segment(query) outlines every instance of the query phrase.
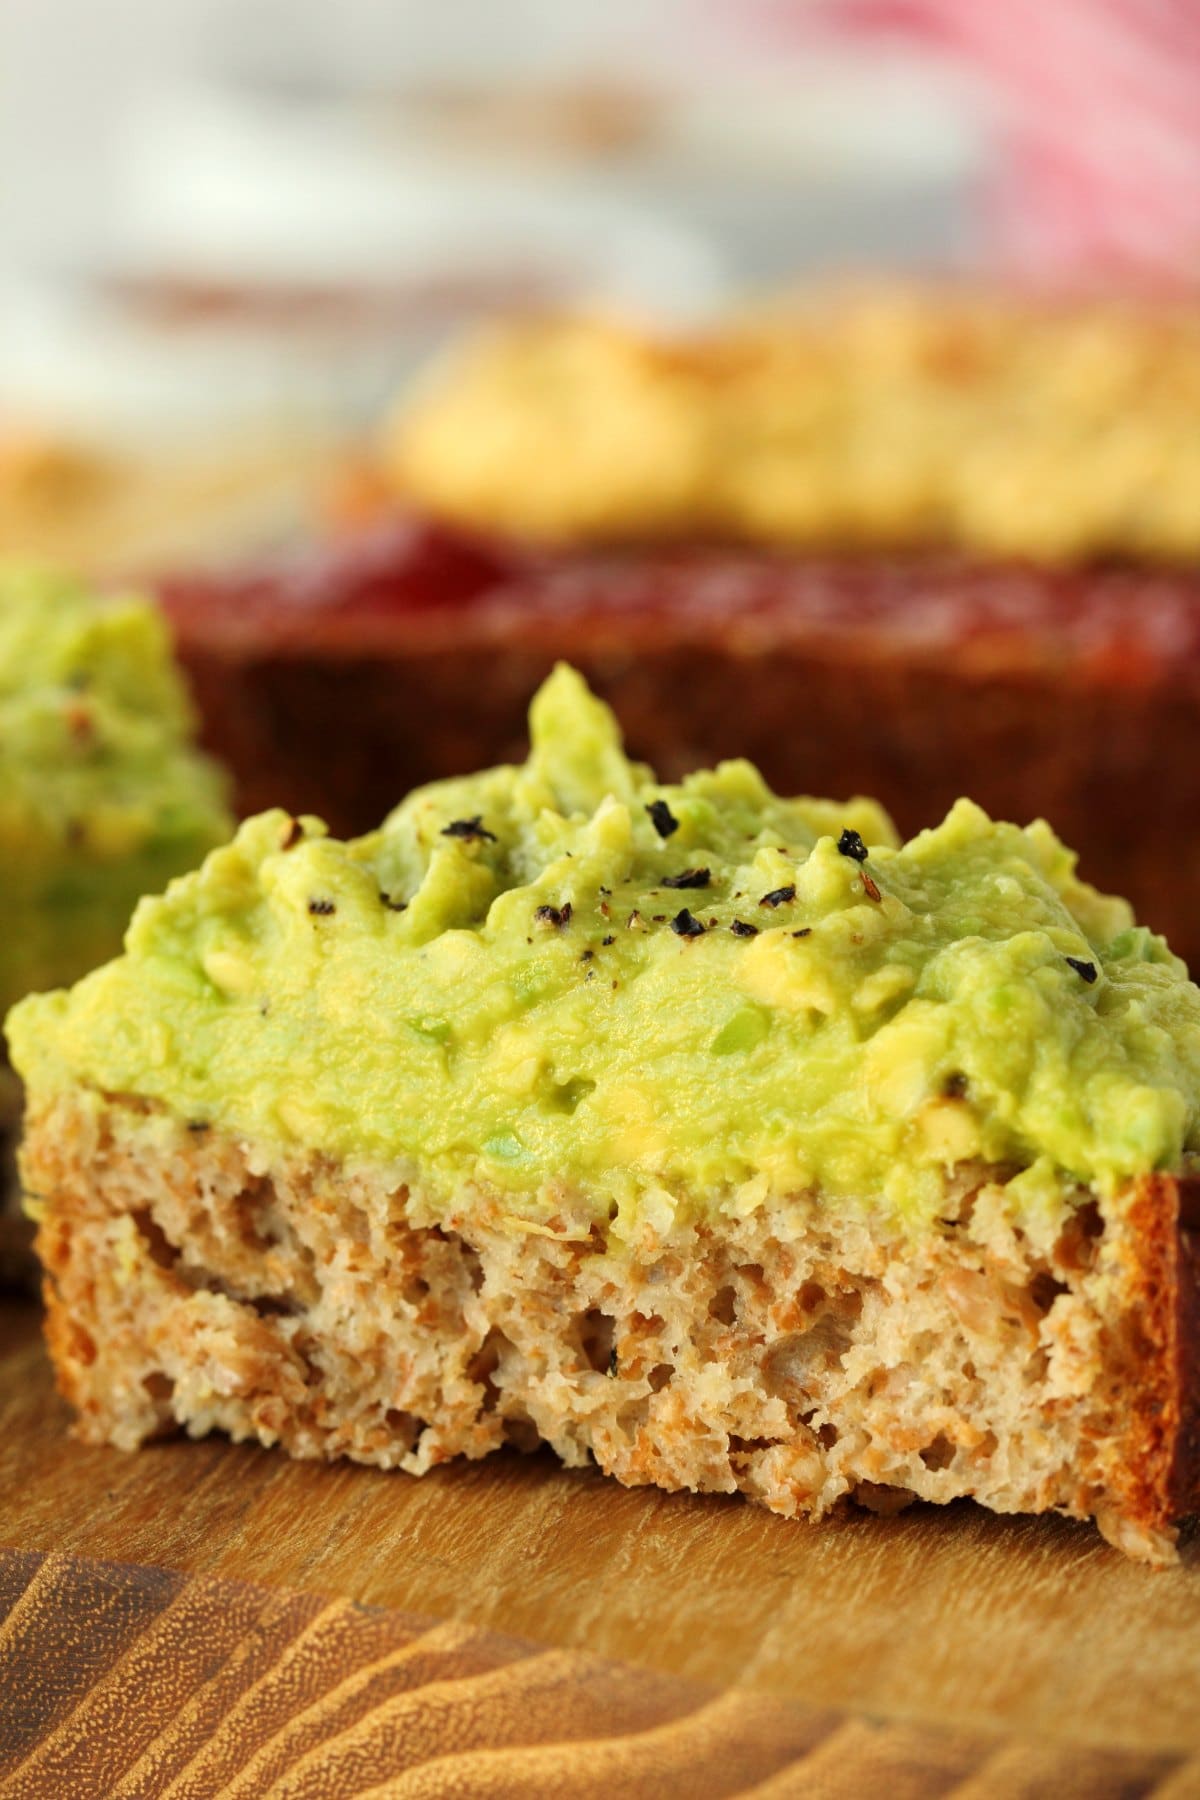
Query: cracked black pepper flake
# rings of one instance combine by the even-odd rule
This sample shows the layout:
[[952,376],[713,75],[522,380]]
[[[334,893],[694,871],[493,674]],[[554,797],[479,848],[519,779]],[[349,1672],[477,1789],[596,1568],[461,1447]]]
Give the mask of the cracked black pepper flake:
[[795,885],[787,885],[772,891],[761,897],[758,905],[773,908],[795,900],[796,894]]
[[652,915],[652,922],[657,923],[661,923],[666,922],[666,915],[660,914],[658,915]]
[[385,891],[381,890],[380,899],[385,908],[399,913],[406,911],[408,903],[403,900],[395,899]]
[[211,1129],[211,1125],[209,1121],[205,1120],[190,1120],[187,1124],[187,1130],[192,1133],[205,1133]]
[[635,909],[630,913],[627,922],[627,929],[633,929],[640,928],[642,924],[642,917],[639,911]]
[[481,814],[468,818],[454,820],[442,829],[441,835],[468,841],[496,841],[496,835],[482,825]]
[[707,866],[687,869],[676,875],[664,877],[662,884],[665,888],[674,890],[707,888],[710,884],[711,872]]
[[1065,959],[1068,965],[1077,972],[1084,981],[1090,985],[1096,981],[1098,972],[1096,966],[1093,962],[1066,955]]
[[329,916],[334,914],[336,910],[334,901],[325,897],[313,897],[308,900],[308,912],[315,916]]
[[595,959],[595,951],[590,948],[586,948],[581,952],[580,959],[583,962],[589,962]]
[[861,863],[867,859],[869,853],[862,837],[856,830],[845,828],[838,839],[837,848],[841,854]]
[[291,849],[305,837],[305,830],[299,819],[291,818],[286,829],[280,845],[281,850],[286,851]]
[[705,928],[703,924],[693,916],[687,908],[682,908],[670,922],[670,928],[675,934],[688,939],[704,934]]
[[731,922],[730,929],[734,935],[745,938],[752,937],[758,935],[758,928],[752,924],[736,918]]
[[942,1085],[942,1095],[949,1099],[958,1099],[964,1097],[967,1089],[967,1078],[962,1072],[956,1072],[947,1076]]
[[880,889],[870,874],[864,870],[862,877],[864,890],[868,898],[875,902],[880,902],[882,897]]
[[812,927],[804,927],[792,931],[791,936],[795,939],[801,939],[811,935]]
[[615,942],[615,938],[611,933],[602,939],[602,945],[606,947],[611,945]]
[[548,904],[537,907],[534,914],[535,921],[560,929],[568,925],[572,916],[572,906],[568,900],[560,908]]
[[646,809],[660,837],[665,839],[671,836],[678,828],[678,823],[665,800],[657,799],[647,805]]

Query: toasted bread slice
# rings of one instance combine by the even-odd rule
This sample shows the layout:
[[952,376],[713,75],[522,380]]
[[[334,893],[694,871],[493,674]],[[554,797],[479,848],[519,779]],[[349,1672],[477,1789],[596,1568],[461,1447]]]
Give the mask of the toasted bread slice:
[[968,1496],[995,1510],[1089,1517],[1128,1555],[1159,1564],[1173,1557],[1174,1523],[1200,1502],[1200,1242],[1196,1183],[1149,1175],[1109,1200],[1080,1199],[1054,1244],[1035,1250],[1006,1197],[1005,1172],[976,1166],[948,1182],[940,1227],[915,1246],[896,1225],[804,1195],[751,1214],[686,1224],[645,1222],[633,1243],[607,1246],[590,1205],[565,1187],[550,1224],[533,1228],[500,1193],[437,1194],[415,1168],[340,1164],[324,1156],[282,1158],[136,1102],[67,1095],[30,1119],[23,1157],[26,1186],[38,1197],[49,1345],[81,1438],[131,1449],[165,1430],[222,1431],[310,1458],[342,1457],[418,1475],[452,1457],[548,1443],[569,1466],[594,1461],[625,1484],[747,1495],[779,1514],[817,1520],[848,1499],[878,1510]]

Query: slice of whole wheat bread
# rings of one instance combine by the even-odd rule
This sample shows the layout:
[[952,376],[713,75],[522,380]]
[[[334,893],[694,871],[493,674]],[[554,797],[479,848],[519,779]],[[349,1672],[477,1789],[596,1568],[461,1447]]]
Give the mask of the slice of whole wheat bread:
[[436,1193],[415,1167],[344,1165],[326,1156],[274,1156],[213,1127],[197,1129],[145,1101],[75,1091],[43,1104],[28,1121],[21,1168],[39,1220],[50,1352],[82,1438],[130,1449],[159,1432],[221,1430],[308,1457],[342,1457],[419,1474],[448,1458],[546,1442],[571,1466],[592,1459],[623,1483],[745,1494],[780,1514],[818,1519],[847,1498],[878,1508],[968,1496],[996,1510],[1089,1516],[1127,1554],[1155,1563],[1172,1559],[1175,1522],[1200,1503],[1200,1210],[1196,1182],[1148,1174],[1108,1201],[1081,1193],[1054,1245],[1035,1249],[1004,1189],[1009,1170],[971,1165],[949,1177],[938,1229],[913,1237],[868,1204],[826,1204],[811,1192],[767,1203],[748,1216],[644,1217],[633,1242],[610,1238],[586,1198],[564,1185],[549,1225],[531,1227],[498,1192]]

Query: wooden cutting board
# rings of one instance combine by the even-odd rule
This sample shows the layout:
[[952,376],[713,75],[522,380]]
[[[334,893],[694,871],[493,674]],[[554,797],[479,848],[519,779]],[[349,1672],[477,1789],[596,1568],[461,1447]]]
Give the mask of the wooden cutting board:
[[421,1480],[359,1468],[298,1464],[254,1447],[170,1441],[131,1455],[72,1444],[40,1345],[36,1308],[5,1304],[0,1330],[0,1796],[81,1800],[160,1796],[552,1795],[959,1796],[973,1800],[1042,1796],[1200,1796],[1200,1542],[1186,1546],[1181,1569],[1155,1574],[1126,1563],[1089,1529],[1055,1520],[1000,1520],[965,1505],[802,1527],[736,1501],[623,1489],[593,1473],[564,1471],[548,1455],[451,1465]]

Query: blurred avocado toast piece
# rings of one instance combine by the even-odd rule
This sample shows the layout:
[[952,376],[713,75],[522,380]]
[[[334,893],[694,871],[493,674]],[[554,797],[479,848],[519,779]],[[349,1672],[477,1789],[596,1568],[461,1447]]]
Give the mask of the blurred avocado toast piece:
[[[192,715],[162,617],[150,603],[133,597],[97,598],[72,577],[22,563],[0,564],[0,867],[4,872],[5,924],[0,940],[0,1003],[4,1010],[24,994],[73,980],[117,952],[136,901],[193,865],[229,834],[222,775],[192,747]],[[0,1138],[11,1146],[19,1120],[21,1089],[0,1056]],[[0,1232],[0,1265],[12,1267],[21,1236],[10,1205]],[[14,1194],[11,1165],[0,1141],[0,1183]]]
[[747,1494],[779,1513],[819,1519],[848,1497],[875,1507],[969,1495],[995,1509],[1089,1516],[1129,1554],[1161,1562],[1197,1498],[1196,1278],[1189,1224],[1200,1110],[1200,994],[1164,943],[1075,877],[1074,860],[1045,825],[997,825],[968,801],[904,845],[874,804],[778,799],[748,762],[729,762],[668,787],[625,755],[612,714],[563,666],[533,701],[529,761],[415,791],[374,834],[339,843],[314,819],[267,812],[135,914],[123,955],[64,992],[26,999],[9,1018],[10,1045],[30,1096],[22,1167],[47,1275],[48,1341],[81,1437],[128,1447],[177,1426],[420,1473],[451,1456],[546,1441],[571,1465],[594,1459],[624,1482]]

